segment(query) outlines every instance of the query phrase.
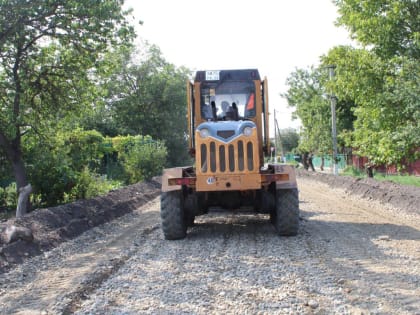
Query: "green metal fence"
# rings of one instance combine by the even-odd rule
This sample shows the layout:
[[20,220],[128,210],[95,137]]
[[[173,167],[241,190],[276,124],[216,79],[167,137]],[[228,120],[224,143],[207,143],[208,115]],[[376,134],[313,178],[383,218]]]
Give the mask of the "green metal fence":
[[[342,154],[337,154],[338,165],[338,169],[341,170],[347,167],[347,156]],[[324,168],[331,168],[333,164],[333,160],[332,155],[324,155]],[[314,156],[313,160],[313,164],[315,168],[320,168],[320,167],[322,163],[322,156]]]
[[[327,155],[319,156],[315,155],[312,160],[314,167],[319,169],[321,166],[322,162],[322,158],[324,158],[324,168],[331,168],[333,163],[332,155]],[[337,156],[338,162],[338,169],[341,170],[347,167],[347,156],[342,154],[338,154]],[[302,163],[301,158],[303,157],[289,153],[285,155],[285,158],[288,163],[296,161],[300,163]]]

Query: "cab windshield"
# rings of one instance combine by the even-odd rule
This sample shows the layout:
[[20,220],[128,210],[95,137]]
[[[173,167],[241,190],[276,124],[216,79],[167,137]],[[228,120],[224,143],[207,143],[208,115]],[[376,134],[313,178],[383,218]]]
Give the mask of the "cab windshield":
[[204,119],[209,120],[213,120],[213,117],[211,104],[214,102],[216,109],[216,116],[217,120],[228,120],[230,115],[229,114],[236,106],[238,113],[238,119],[241,120],[255,117],[256,112],[255,109],[255,84],[251,81],[231,81],[223,82],[217,81],[215,82],[203,82],[201,86],[201,114]]

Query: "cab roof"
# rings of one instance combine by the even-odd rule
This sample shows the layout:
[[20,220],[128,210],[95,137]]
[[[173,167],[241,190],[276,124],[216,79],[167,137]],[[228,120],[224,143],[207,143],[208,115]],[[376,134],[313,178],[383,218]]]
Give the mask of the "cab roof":
[[260,80],[260,76],[257,69],[242,69],[240,70],[207,70],[197,71],[195,77],[194,82],[219,81],[234,81],[241,80],[239,81],[246,80],[244,81],[251,80]]

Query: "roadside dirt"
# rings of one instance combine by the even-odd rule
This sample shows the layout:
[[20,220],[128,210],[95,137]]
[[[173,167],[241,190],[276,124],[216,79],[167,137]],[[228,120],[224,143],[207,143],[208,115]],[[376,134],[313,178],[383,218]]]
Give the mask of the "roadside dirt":
[[[56,247],[63,242],[67,241],[94,227],[113,220],[126,214],[136,209],[147,202],[155,198],[160,193],[160,178],[155,178],[152,180],[128,186],[118,190],[112,191],[106,195],[87,200],[81,200],[73,203],[50,208],[36,210],[19,219],[11,219],[6,222],[0,223],[0,274],[5,271],[33,256],[39,255]],[[7,227],[12,225],[22,227],[29,228],[32,232],[34,238],[33,241],[21,240],[8,244],[4,243],[4,232]]]
[[[297,237],[277,237],[267,215],[245,213],[231,214],[218,211],[197,218],[195,226],[190,229],[186,239],[179,241],[164,241],[160,228],[159,203],[158,197],[122,217],[91,229],[79,236],[61,244],[52,250],[26,260],[8,272],[0,275],[0,314],[174,314],[183,313],[206,314],[397,314],[420,314],[420,213],[410,208],[397,208],[373,199],[349,193],[346,188],[340,188],[335,179],[331,179],[332,187],[316,179],[318,175],[300,173],[298,179],[301,214],[301,227]],[[410,193],[410,199],[419,197]]]
[[347,194],[355,195],[367,200],[374,200],[380,202],[382,205],[402,210],[405,212],[420,213],[420,187],[401,185],[388,181],[378,181],[371,178],[359,179],[347,176],[336,176],[324,173],[307,171],[298,168],[298,176],[302,178],[306,178],[322,182],[333,188],[339,188],[344,189]]

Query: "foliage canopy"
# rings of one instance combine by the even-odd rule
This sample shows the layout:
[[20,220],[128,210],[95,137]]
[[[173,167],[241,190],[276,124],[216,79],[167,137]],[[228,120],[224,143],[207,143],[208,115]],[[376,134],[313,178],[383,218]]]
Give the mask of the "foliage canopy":
[[[352,35],[364,48],[355,48],[347,46],[334,47],[325,55],[321,57],[321,64],[308,70],[298,69],[288,78],[289,91],[285,94],[290,105],[296,108],[295,114],[301,119],[304,126],[301,145],[308,149],[321,151],[331,148],[328,129],[330,113],[322,95],[333,94],[338,97],[337,111],[339,139],[347,146],[356,150],[358,154],[368,157],[372,164],[396,164],[401,166],[404,162],[420,158],[420,98],[418,92],[420,88],[420,21],[419,17],[420,5],[418,1],[404,0],[335,0],[340,14],[338,24],[346,27]],[[333,80],[325,80],[326,67],[331,65],[336,66],[336,75]],[[311,137],[310,129],[315,135]]]
[[[11,166],[19,190],[28,184],[28,176],[23,155],[22,136],[35,135],[40,139],[48,135],[50,129],[55,129],[63,125],[69,117],[85,112],[93,103],[97,95],[95,78],[103,69],[103,54],[113,46],[129,44],[134,36],[133,27],[125,20],[128,13],[122,10],[123,0],[77,0],[54,0],[50,1],[38,0],[29,1],[11,0],[0,1],[0,86],[0,146]],[[25,213],[27,203],[24,200],[22,209],[17,214]]]

